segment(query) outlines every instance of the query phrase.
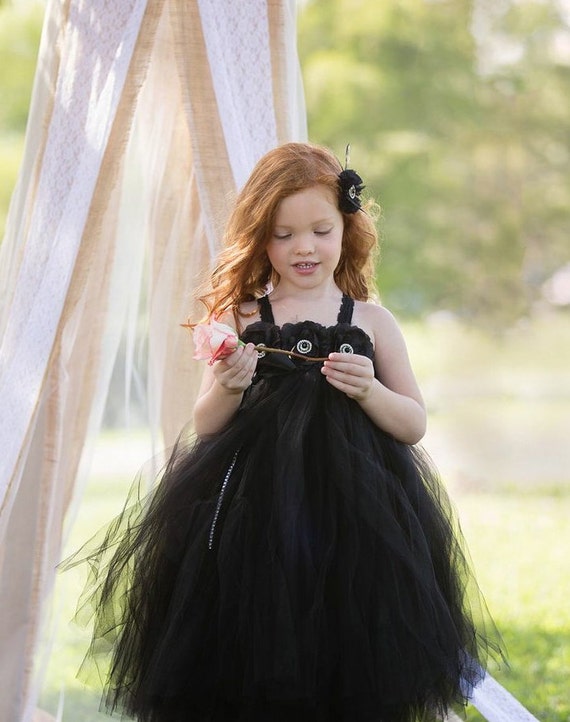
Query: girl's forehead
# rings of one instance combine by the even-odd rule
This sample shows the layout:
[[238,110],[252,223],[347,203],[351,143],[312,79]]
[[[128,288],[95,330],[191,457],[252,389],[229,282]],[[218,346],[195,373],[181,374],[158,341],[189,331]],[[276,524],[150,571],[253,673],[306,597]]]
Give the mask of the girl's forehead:
[[276,219],[276,223],[281,218],[291,215],[295,216],[302,215],[315,215],[323,214],[328,215],[338,213],[337,199],[331,189],[324,185],[315,185],[290,195],[282,199],[277,206]]

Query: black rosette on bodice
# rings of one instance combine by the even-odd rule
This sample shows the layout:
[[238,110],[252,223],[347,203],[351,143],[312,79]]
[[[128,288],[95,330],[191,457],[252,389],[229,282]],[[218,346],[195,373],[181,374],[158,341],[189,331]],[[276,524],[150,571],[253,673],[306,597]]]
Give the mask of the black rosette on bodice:
[[[411,722],[420,716],[434,718],[452,704],[461,703],[479,678],[487,647],[482,602],[462,550],[462,540],[449,501],[430,463],[420,449],[398,442],[373,424],[356,402],[332,387],[320,371],[321,363],[267,352],[259,358],[256,375],[234,419],[218,433],[175,450],[155,492],[116,522],[103,545],[90,558],[98,580],[91,598],[97,613],[93,655],[103,639],[113,655],[105,703],[145,722],[253,722]],[[336,350],[373,356],[373,345],[366,332],[340,320],[330,328],[309,321],[279,327],[265,319],[246,327],[241,340],[321,358]]]

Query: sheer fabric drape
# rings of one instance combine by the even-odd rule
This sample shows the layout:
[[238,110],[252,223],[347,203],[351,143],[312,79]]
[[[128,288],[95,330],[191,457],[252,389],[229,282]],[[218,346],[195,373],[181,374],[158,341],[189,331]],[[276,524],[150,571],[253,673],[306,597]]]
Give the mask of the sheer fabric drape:
[[52,0],[47,6],[23,162],[0,254],[0,398],[0,580],[2,599],[0,622],[0,719],[25,722],[33,718],[36,690],[32,668],[41,622],[60,554],[65,517],[69,512],[93,438],[100,425],[106,395],[120,340],[125,332],[131,350],[142,306],[148,325],[149,424],[169,445],[189,417],[197,380],[197,368],[189,362],[189,341],[179,325],[192,311],[192,290],[216,251],[229,200],[261,155],[279,142],[306,137],[304,114],[295,49],[294,3],[283,0],[253,0],[247,3],[220,3],[203,0]]

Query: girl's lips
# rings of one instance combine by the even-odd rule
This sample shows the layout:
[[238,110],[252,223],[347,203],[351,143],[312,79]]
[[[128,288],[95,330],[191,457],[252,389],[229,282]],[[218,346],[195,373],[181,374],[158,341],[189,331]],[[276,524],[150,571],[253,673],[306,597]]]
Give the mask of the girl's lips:
[[299,263],[293,264],[293,268],[300,273],[304,273],[308,274],[314,271],[317,267],[319,263],[313,262],[297,262]]

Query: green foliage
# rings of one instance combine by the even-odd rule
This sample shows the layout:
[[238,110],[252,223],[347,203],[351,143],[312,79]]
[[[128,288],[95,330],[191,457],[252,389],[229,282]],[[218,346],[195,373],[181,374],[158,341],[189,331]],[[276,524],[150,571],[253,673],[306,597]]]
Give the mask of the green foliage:
[[15,185],[23,151],[23,134],[0,135],[0,243],[3,236],[10,199]]
[[27,119],[31,91],[35,70],[44,10],[42,2],[8,4],[0,5],[0,93],[2,100],[0,107],[0,132],[24,131]]
[[44,6],[38,2],[14,3],[0,3],[0,244],[3,238],[10,199],[15,185],[23,151],[24,136],[43,18]]
[[569,259],[570,187],[567,181],[570,114],[570,58],[563,54],[570,32],[552,2],[537,3],[532,0],[476,5],[470,0],[402,0],[392,3],[378,3],[373,0],[314,0],[305,4],[299,15],[299,46],[305,82],[311,140],[329,145],[340,155],[347,141],[352,142],[352,161],[384,208],[383,232],[384,246],[379,282],[383,297],[399,312],[414,314],[445,307],[467,316],[490,316],[508,321],[527,312],[540,295],[541,285],[552,272]]

